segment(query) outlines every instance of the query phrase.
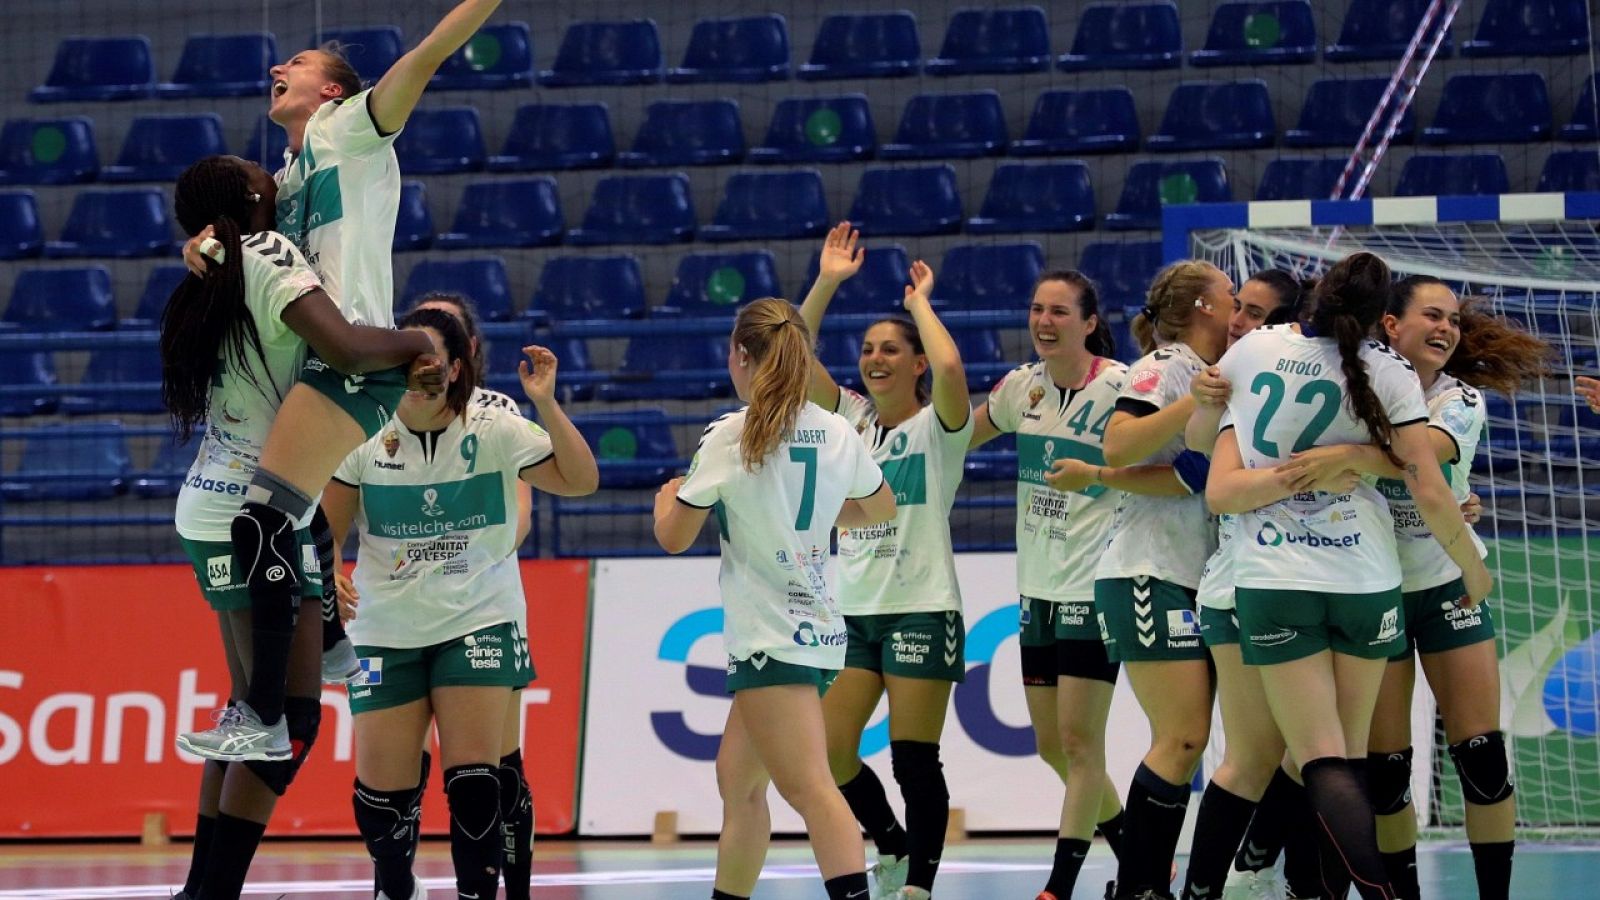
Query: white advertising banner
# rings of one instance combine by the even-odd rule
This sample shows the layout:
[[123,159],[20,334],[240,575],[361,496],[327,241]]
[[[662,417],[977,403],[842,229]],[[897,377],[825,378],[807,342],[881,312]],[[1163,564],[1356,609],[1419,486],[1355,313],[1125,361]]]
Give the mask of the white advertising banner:
[[[657,812],[676,812],[680,834],[716,834],[721,817],[713,762],[731,698],[724,690],[726,662],[721,640],[722,612],[717,592],[717,558],[600,560],[594,564],[591,640],[578,830],[585,835],[634,835],[651,833]],[[963,554],[956,560],[966,608],[966,680],[955,689],[942,743],[942,755],[953,807],[963,809],[969,830],[1055,830],[1063,790],[1055,774],[1036,756],[1021,684],[1013,554]],[[1107,758],[1113,780],[1123,792],[1149,744],[1149,729],[1124,679],[1119,682],[1108,730]],[[862,739],[862,757],[876,769],[898,811],[900,804],[889,766],[886,707],[880,707]],[[780,832],[803,832],[801,820],[774,792],[771,796],[773,827]]]

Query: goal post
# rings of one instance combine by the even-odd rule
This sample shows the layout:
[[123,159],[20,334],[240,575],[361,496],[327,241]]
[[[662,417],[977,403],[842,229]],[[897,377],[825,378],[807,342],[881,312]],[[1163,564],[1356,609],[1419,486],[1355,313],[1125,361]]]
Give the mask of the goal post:
[[[1600,420],[1572,392],[1574,375],[1600,375],[1600,193],[1544,193],[1182,205],[1164,208],[1162,247],[1165,262],[1192,257],[1213,262],[1238,283],[1262,270],[1279,267],[1302,277],[1319,275],[1340,258],[1362,249],[1381,255],[1399,277],[1420,273],[1439,277],[1466,298],[1523,325],[1558,350],[1548,376],[1525,384],[1514,398],[1488,394],[1489,422],[1473,466],[1472,483],[1486,508],[1477,530],[1488,545],[1496,588],[1489,601],[1499,634],[1501,720],[1514,760],[1519,821],[1533,833],[1600,832],[1600,605],[1600,542],[1588,538],[1600,522]],[[1438,735],[1415,734],[1418,757],[1434,759],[1427,820],[1442,826],[1460,825],[1463,807],[1458,783]]]

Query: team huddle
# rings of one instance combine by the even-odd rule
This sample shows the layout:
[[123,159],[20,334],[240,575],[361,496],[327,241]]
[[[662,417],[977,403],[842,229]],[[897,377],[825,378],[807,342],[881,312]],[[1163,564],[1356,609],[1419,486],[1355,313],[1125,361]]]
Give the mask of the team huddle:
[[[1017,444],[1016,555],[1023,690],[1041,756],[1065,788],[1053,865],[1038,900],[1068,900],[1097,832],[1118,857],[1110,898],[1169,898],[1190,786],[1220,701],[1227,755],[1204,791],[1181,897],[1286,896],[1273,871],[1281,852],[1289,897],[1418,898],[1408,710],[1419,659],[1435,694],[1463,794],[1480,898],[1508,897],[1515,813],[1499,707],[1491,586],[1467,480],[1491,390],[1508,393],[1545,370],[1550,348],[1425,275],[1396,280],[1380,257],[1357,252],[1311,282],[1271,269],[1237,283],[1206,261],[1173,262],[1155,276],[1133,331],[1144,355],[1131,366],[1119,363],[1093,281],[1071,269],[1046,272],[1031,295],[1026,323],[1037,360],[1010,371],[974,410],[959,349],[932,306],[933,270],[916,262],[896,313],[860,335],[861,394],[838,385],[813,354],[833,294],[863,263],[857,234],[844,222],[827,235],[816,281],[800,306],[768,298],[741,307],[728,342],[728,373],[743,407],[708,425],[687,474],[662,486],[654,505],[655,538],[671,554],[690,548],[714,513],[720,538],[729,714],[715,768],[724,811],[712,898],[750,898],[770,842],[769,783],[802,815],[830,899],[931,897],[951,809],[939,745],[952,689],[965,675],[963,613],[948,520],[970,451],[1008,433]],[[521,762],[519,691],[535,676],[516,552],[528,532],[532,489],[578,497],[598,488],[595,457],[556,399],[557,357],[528,346],[518,376],[538,422],[523,418],[517,399],[483,388],[485,347],[468,297],[432,294],[395,321],[390,248],[400,188],[393,143],[437,67],[483,24],[499,3],[466,0],[369,90],[334,49],[307,51],[272,69],[271,117],[289,133],[284,167],[276,176],[232,156],[196,162],[177,182],[175,202],[191,270],[162,315],[163,395],[178,437],[204,433],[174,519],[205,599],[216,612],[233,688],[215,728],[180,736],[181,748],[205,758],[187,900],[237,899],[271,813],[318,737],[321,683],[348,683],[355,728],[354,820],[373,861],[378,898],[426,897],[412,871],[436,725],[458,897],[529,897],[532,805]],[[1152,737],[1125,797],[1106,775],[1106,729],[1114,686],[1124,668]],[[903,825],[857,748],[872,713],[887,694],[892,775],[905,801]],[[338,552],[352,526],[358,535],[354,574],[344,576]],[[877,852],[867,867],[863,829]]]

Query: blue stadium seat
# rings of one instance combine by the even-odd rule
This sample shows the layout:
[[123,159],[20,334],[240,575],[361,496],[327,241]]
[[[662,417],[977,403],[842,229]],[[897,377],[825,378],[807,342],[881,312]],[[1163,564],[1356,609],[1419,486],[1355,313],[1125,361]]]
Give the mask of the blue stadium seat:
[[560,243],[566,225],[555,180],[547,175],[513,180],[475,181],[465,186],[449,232],[438,235],[434,244],[440,249],[547,246]]
[[576,103],[572,104],[531,104],[520,107],[517,111],[501,155],[489,157],[487,168],[492,171],[518,171],[556,169],[572,169],[611,166],[616,152],[607,107],[599,103]]
[[944,165],[898,168],[870,168],[863,172],[847,218],[864,236],[954,234],[960,230],[963,216],[954,168]]
[[314,34],[310,47],[317,48],[328,42],[337,42],[353,68],[367,85],[374,85],[404,53],[404,40],[399,27],[390,25],[365,28],[341,28],[325,29],[318,35]]
[[80,426],[51,425],[30,431],[17,469],[0,480],[0,497],[9,502],[102,500],[118,495],[126,489],[131,466],[127,444],[120,423],[114,421]]
[[663,305],[689,315],[731,315],[740,304],[765,297],[783,297],[771,251],[761,250],[741,253],[715,254],[690,254],[680,257],[675,275]]
[[151,268],[132,318],[122,320],[119,327],[128,328],[156,328],[170,297],[188,273],[184,265],[159,265]]
[[724,194],[712,223],[699,230],[701,240],[719,242],[740,240],[787,239],[818,236],[826,233],[830,222],[821,176],[815,169],[779,172],[737,172],[729,177]]
[[[83,392],[62,398],[60,411],[69,415],[113,413],[156,414],[165,412],[159,386],[162,379],[162,364],[159,347],[152,345],[137,347],[109,347],[93,350],[81,383]],[[141,385],[137,390],[119,389],[124,385]]]
[[204,428],[199,428],[191,436],[189,440],[181,444],[165,436],[160,441],[160,448],[148,468],[135,473],[131,485],[131,492],[136,496],[147,499],[170,498],[177,496],[197,455],[200,444],[204,436]]
[[1014,363],[1007,361],[997,329],[979,328],[960,328],[951,333],[963,362],[969,383],[983,385],[991,382],[1000,375],[1014,367]]
[[57,48],[53,65],[44,85],[33,88],[27,98],[34,103],[74,102],[79,103],[150,98],[155,90],[155,76],[148,39],[142,36],[124,37],[71,37],[63,39]]
[[1132,151],[1138,148],[1140,130],[1131,91],[1124,87],[1085,90],[1052,90],[1041,93],[1036,101],[1024,137],[1011,143],[1010,154],[1020,156]]
[[[1325,48],[1324,56],[1327,61],[1339,62],[1401,59],[1431,0],[1350,0],[1338,39]],[[1448,58],[1452,51],[1452,39],[1447,33],[1435,59]]]
[[484,168],[487,156],[478,113],[474,107],[457,107],[444,109],[415,110],[393,145],[402,171],[408,175],[449,173],[478,171]]
[[195,115],[163,115],[139,116],[133,120],[115,164],[102,168],[100,175],[102,181],[112,182],[174,181],[189,165],[202,158],[227,153],[222,131],[222,120],[215,112]]
[[995,170],[979,213],[967,222],[967,231],[977,234],[1017,233],[1041,231],[1058,232],[1093,229],[1096,216],[1094,194],[1088,166],[1080,161],[1035,164],[1003,164]]
[[1100,294],[1103,309],[1111,309],[1144,303],[1150,282],[1162,264],[1162,250],[1160,241],[1122,243],[1102,242],[1088,244],[1083,248],[1078,268],[1094,281]]
[[[874,243],[866,249],[863,264],[858,274],[840,285],[829,307],[830,312],[839,313],[887,314],[902,309],[903,289],[909,282],[909,269],[911,261],[904,248],[897,244],[882,244]],[[801,296],[815,282],[819,269],[819,254],[813,252],[803,284],[797,291]]]
[[1328,199],[1347,162],[1345,158],[1329,157],[1325,158],[1280,158],[1269,161],[1257,186],[1255,199],[1259,201]]
[[1003,433],[984,445],[982,449],[968,452],[964,465],[964,481],[1013,481],[1017,475],[1017,462],[1015,434]]
[[[52,354],[47,352],[13,352],[0,355],[0,388],[40,388],[57,384],[57,378]],[[19,394],[0,393],[0,416],[48,415],[55,412],[58,406],[58,398],[54,395],[25,391]]]
[[0,133],[0,184],[66,184],[93,181],[97,176],[99,164],[91,120],[85,116],[59,119],[8,119]]
[[1215,158],[1186,161],[1140,161],[1131,166],[1126,176],[1116,210],[1105,217],[1106,227],[1116,230],[1160,228],[1161,223],[1161,207],[1170,204],[1219,202],[1232,200],[1232,193],[1226,170],[1221,160]]
[[619,243],[665,244],[692,240],[697,225],[687,176],[681,173],[666,175],[613,176],[602,177],[596,185],[581,228],[571,230],[567,236],[570,244],[586,246]]
[[44,239],[40,223],[36,198],[32,190],[0,190],[0,260],[11,260],[35,257],[41,253]]
[[1048,26],[1043,10],[1035,6],[983,10],[966,9],[955,12],[949,21],[938,57],[926,61],[926,72],[931,75],[962,75],[1014,73],[1048,71],[1052,62]]
[[1199,67],[1302,63],[1314,62],[1317,50],[1316,30],[1312,8],[1308,0],[1270,0],[1270,2],[1230,2],[1219,5],[1211,21],[1204,48],[1190,54],[1190,64]]
[[588,319],[636,318],[645,314],[647,306],[641,269],[637,258],[631,255],[608,256],[559,256],[546,259],[528,310],[529,316],[544,316],[555,322]]
[[279,61],[275,38],[271,33],[256,32],[224,35],[192,35],[187,38],[171,81],[157,84],[156,94],[165,99],[264,96],[270,87],[269,69]]
[[243,158],[259,164],[269,172],[275,172],[284,166],[284,156],[287,149],[287,133],[282,127],[275,124],[267,116],[261,115],[251,130]]
[[1262,148],[1272,146],[1277,136],[1269,92],[1265,80],[1253,79],[1234,82],[1189,82],[1178,85],[1171,94],[1160,128],[1148,138],[1147,145],[1152,151],[1174,152],[1215,149]]
[[1504,159],[1497,153],[1460,155],[1436,154],[1418,154],[1407,160],[1403,167],[1394,192],[1395,196],[1414,196],[1510,193],[1509,179]]
[[752,162],[765,163],[837,162],[872,158],[876,149],[875,130],[866,97],[860,93],[836,97],[816,98],[786,98],[778,103],[762,145],[751,150],[748,156]]
[[643,408],[621,413],[603,413],[574,416],[572,421],[594,452],[600,472],[601,487],[607,489],[649,487],[657,487],[673,474],[681,461],[664,411],[658,408]]
[[694,335],[658,333],[633,337],[628,342],[621,365],[610,381],[600,385],[597,392],[599,399],[609,401],[683,399],[701,400],[709,397],[722,397],[730,394],[731,386],[727,371],[727,335]]
[[745,151],[739,105],[734,100],[661,100],[650,103],[630,151],[618,155],[617,164],[626,167],[734,164],[743,158]]
[[956,245],[947,250],[939,267],[932,300],[941,308],[976,310],[1008,310],[1017,312],[1020,323],[1031,298],[1035,285],[1044,267],[1044,254],[1038,242],[1008,244]]
[[[1284,144],[1291,147],[1329,147],[1352,148],[1360,138],[1389,81],[1387,77],[1344,79],[1324,79],[1314,82],[1308,92],[1296,126],[1285,133]],[[1415,131],[1415,106],[1408,107],[1393,138],[1398,142],[1408,142]]]
[[880,156],[887,160],[973,157],[1005,153],[1008,134],[999,94],[992,90],[969,93],[939,94],[918,94],[907,103],[893,141],[882,146]]
[[921,65],[921,52],[915,17],[910,12],[898,11],[878,14],[833,14],[824,19],[818,31],[809,61],[798,69],[798,77],[804,80],[822,80],[909,76],[917,73]]
[[1541,141],[1551,138],[1552,112],[1545,78],[1534,71],[1502,74],[1455,74],[1447,80],[1433,124],[1423,130],[1421,141],[1426,144],[1502,143]]
[[408,310],[427,295],[435,292],[464,295],[472,301],[482,319],[493,322],[509,320],[512,316],[512,299],[506,267],[501,257],[491,256],[466,259],[426,259],[417,263],[409,272],[397,309]]
[[116,310],[109,271],[102,265],[93,265],[79,268],[23,268],[17,274],[8,306],[0,321],[14,323],[28,330],[45,332],[54,331],[105,330],[116,325]]
[[534,77],[532,46],[528,25],[522,21],[486,25],[445,61],[429,84],[430,90],[502,90],[532,86]]
[[430,211],[427,203],[424,183],[416,180],[407,180],[402,182],[392,246],[393,251],[408,251],[425,249],[433,244],[435,231]]
[[1554,151],[1549,154],[1543,166],[1538,182],[1537,192],[1563,192],[1600,191],[1600,158],[1593,149]]
[[695,23],[681,65],[667,71],[666,80],[670,83],[728,82],[745,83],[786,80],[790,70],[790,46],[786,20],[780,14],[736,18],[702,19]]
[[173,228],[168,215],[167,200],[162,190],[154,187],[115,190],[84,190],[77,193],[59,241],[46,242],[44,256],[52,258],[87,257],[134,257],[169,254],[174,251]]
[[1083,10],[1070,52],[1058,57],[1057,66],[1063,71],[1083,71],[1101,69],[1159,69],[1176,68],[1182,65],[1182,33],[1177,3],[1167,0],[1158,2],[1140,3],[1109,2],[1092,4]]
[[1547,56],[1582,54],[1589,50],[1588,36],[1590,24],[1586,0],[1488,0],[1478,24],[1474,39],[1463,43],[1462,54],[1469,57]]
[[[1585,80],[1583,89],[1575,106],[1570,122],[1561,129],[1560,137],[1566,141],[1582,142],[1595,142],[1600,135],[1600,117],[1597,117],[1596,94],[1596,78],[1592,76]],[[0,172],[0,181],[3,181],[3,172]]]
[[545,87],[606,86],[656,83],[662,79],[663,63],[658,33],[653,19],[617,22],[578,22],[568,26],[552,69],[540,72],[538,82]]

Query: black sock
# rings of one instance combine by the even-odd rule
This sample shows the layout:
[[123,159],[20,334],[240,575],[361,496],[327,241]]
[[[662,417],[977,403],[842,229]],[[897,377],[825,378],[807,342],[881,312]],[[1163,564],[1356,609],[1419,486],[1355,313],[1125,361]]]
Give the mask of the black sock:
[[1184,895],[1186,899],[1201,900],[1221,897],[1233,857],[1250,822],[1256,804],[1230,792],[1213,779],[1208,785],[1202,797],[1188,863]]
[[192,900],[198,896],[213,834],[217,821],[216,817],[199,814],[197,819],[190,867],[182,891]]
[[418,782],[407,804],[408,815],[412,825],[408,856],[414,861],[420,841],[420,823],[423,803],[432,766],[432,756],[428,750],[422,750]]
[[1480,900],[1508,900],[1515,841],[1490,843],[1469,843],[1472,853]]
[[902,828],[888,803],[884,787],[873,770],[863,763],[857,775],[839,789],[856,818],[872,839],[880,856],[907,857],[907,832]]
[[300,589],[298,580],[299,550],[292,519],[283,510],[258,502],[245,502],[233,520],[230,531],[235,551],[236,575],[247,583],[251,599],[252,647],[252,669],[245,701],[266,726],[275,724],[282,717],[286,688],[288,659],[297,617]]
[[1124,813],[1120,808],[1115,815],[1104,821],[1097,824],[1096,830],[1105,840],[1116,857],[1120,860],[1122,854],[1124,826]]
[[737,895],[721,891],[714,888],[711,896],[711,900],[750,900],[749,896]]
[[1118,896],[1137,896],[1141,891],[1153,890],[1166,893],[1170,884],[1171,868],[1191,789],[1187,784],[1170,784],[1142,763],[1134,775],[1125,807],[1124,839],[1127,852],[1119,861],[1116,880]]
[[1400,851],[1391,853],[1380,851],[1387,874],[1399,900],[1420,900],[1420,887],[1418,879],[1416,846],[1413,845]]
[[357,780],[354,785],[353,802],[354,818],[375,867],[376,887],[392,898],[410,898],[415,889],[411,855],[414,851],[414,834],[417,824],[410,815],[409,808],[416,789],[389,791],[373,790]]
[[238,900],[250,866],[265,831],[264,824],[220,813],[213,831],[204,877],[197,895],[206,900]]
[[320,504],[314,508],[309,528],[317,554],[323,588],[321,603],[321,618],[323,627],[322,649],[325,653],[347,636],[338,612],[334,562],[334,549],[330,526]]
[[1254,812],[1250,823],[1234,860],[1234,867],[1241,871],[1260,871],[1274,866],[1281,852],[1296,802],[1303,798],[1303,790],[1280,766],[1275,772]]
[[525,780],[521,750],[517,750],[501,758],[497,773],[500,785],[502,848],[502,869],[506,900],[529,900],[531,888],[531,856],[533,829],[532,797]]
[[867,877],[864,871],[841,876],[825,881],[825,889],[829,900],[859,900],[868,896],[869,887]]
[[1072,838],[1057,838],[1056,846],[1050,875],[1044,890],[1062,900],[1069,900],[1090,847],[1090,841]]
[[1318,897],[1322,890],[1319,853],[1318,830],[1303,786],[1292,781],[1283,798],[1286,829],[1284,833],[1284,874],[1286,886],[1290,894],[1297,897]]
[[444,783],[450,811],[450,842],[458,893],[492,898],[498,889],[501,847],[499,823],[499,782],[492,764],[470,764],[448,768],[444,773]]
[[1335,757],[1325,757],[1309,761],[1301,769],[1323,847],[1323,872],[1330,877],[1342,868],[1364,900],[1391,900],[1395,896],[1377,848],[1374,813],[1356,772],[1349,760]]
[[891,758],[894,775],[901,788],[907,817],[906,824],[908,852],[910,856],[906,886],[931,890],[942,857],[949,817],[949,793],[939,757],[939,744],[911,741],[891,741]]

